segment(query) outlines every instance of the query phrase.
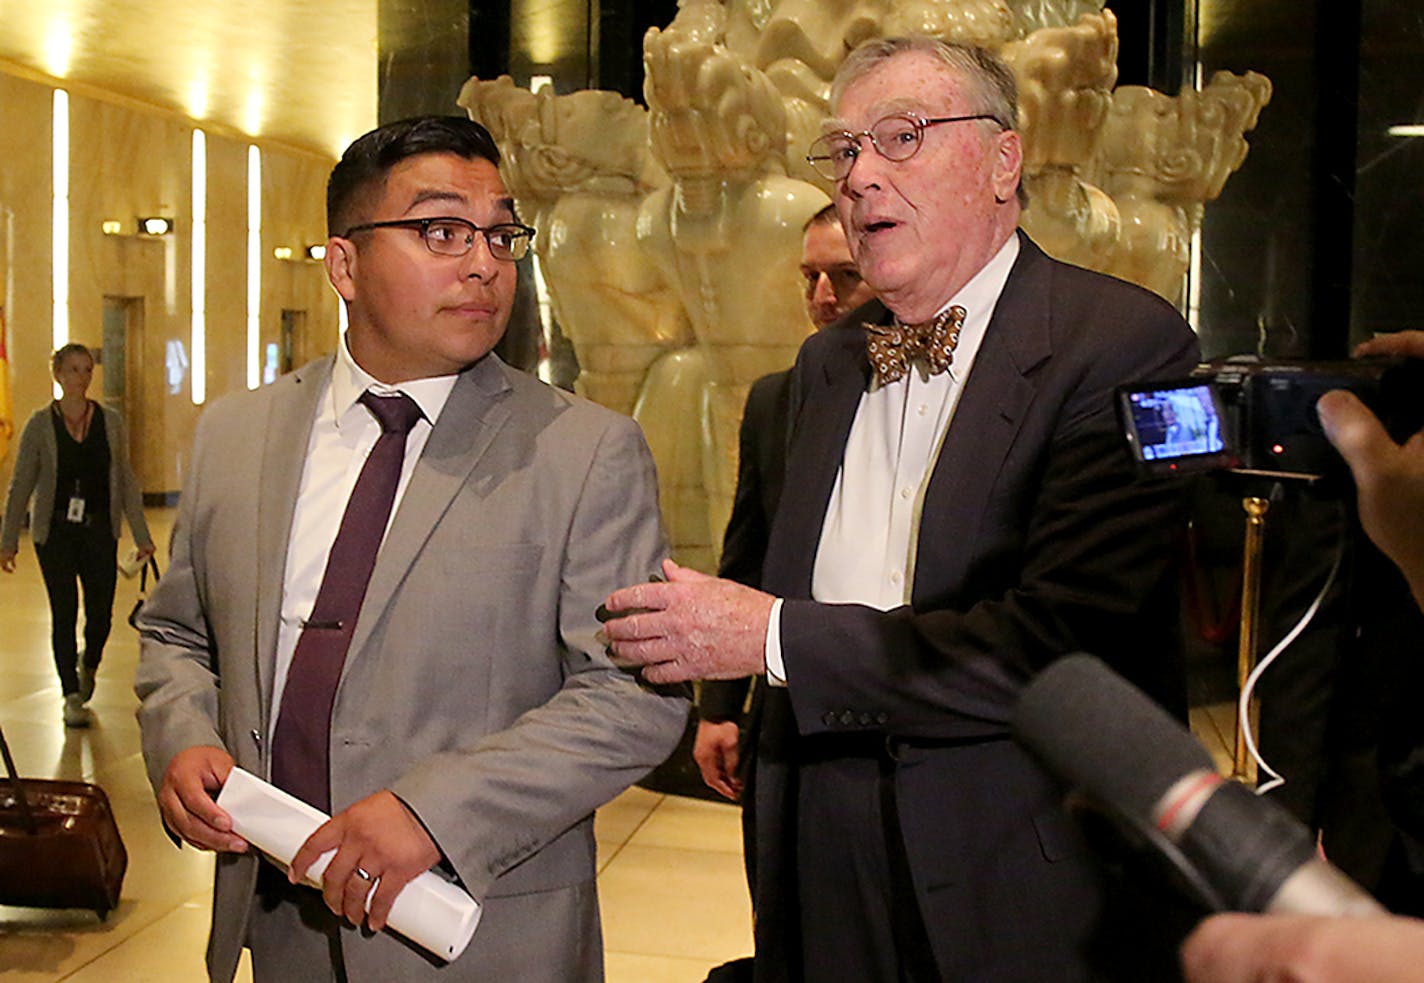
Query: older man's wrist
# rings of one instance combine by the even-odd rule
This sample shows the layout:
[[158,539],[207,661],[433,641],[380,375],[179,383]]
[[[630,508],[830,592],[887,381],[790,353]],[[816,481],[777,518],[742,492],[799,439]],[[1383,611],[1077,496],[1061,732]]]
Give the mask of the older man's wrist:
[[766,678],[769,685],[783,687],[787,685],[786,671],[780,643],[780,624],[783,599],[779,597],[774,600],[769,616],[764,647],[764,655]]

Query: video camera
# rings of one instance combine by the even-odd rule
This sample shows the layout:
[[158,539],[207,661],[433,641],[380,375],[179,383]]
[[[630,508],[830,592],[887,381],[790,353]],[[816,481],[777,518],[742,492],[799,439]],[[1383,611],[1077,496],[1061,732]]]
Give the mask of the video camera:
[[1424,360],[1365,359],[1345,362],[1278,361],[1274,362],[1224,360],[1199,364],[1189,378],[1118,388],[1118,416],[1132,452],[1144,472],[1155,475],[1199,473],[1222,469],[1275,480],[1330,481],[1347,477],[1347,467],[1324,435],[1314,409],[1319,396],[1333,389],[1350,390],[1375,412],[1394,439],[1401,442],[1424,427]]

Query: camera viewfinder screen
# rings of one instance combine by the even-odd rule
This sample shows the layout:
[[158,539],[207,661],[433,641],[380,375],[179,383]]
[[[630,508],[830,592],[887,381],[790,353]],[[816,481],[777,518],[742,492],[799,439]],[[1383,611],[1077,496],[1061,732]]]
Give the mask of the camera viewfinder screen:
[[1140,391],[1130,393],[1130,412],[1142,459],[1149,461],[1218,453],[1224,450],[1219,411],[1208,384],[1194,386]]

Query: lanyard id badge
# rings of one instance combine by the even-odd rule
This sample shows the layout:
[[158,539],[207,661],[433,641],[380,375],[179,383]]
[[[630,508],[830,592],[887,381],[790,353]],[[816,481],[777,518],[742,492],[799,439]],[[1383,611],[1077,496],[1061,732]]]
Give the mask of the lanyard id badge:
[[78,524],[85,522],[86,512],[86,504],[77,481],[75,490],[69,499],[66,514],[66,521]]

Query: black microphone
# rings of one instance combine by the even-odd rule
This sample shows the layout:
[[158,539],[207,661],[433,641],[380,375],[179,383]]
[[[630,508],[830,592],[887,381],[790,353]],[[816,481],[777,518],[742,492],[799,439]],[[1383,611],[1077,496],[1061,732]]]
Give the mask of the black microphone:
[[1174,862],[1211,907],[1227,910],[1325,915],[1384,915],[1384,909],[1344,874],[1318,857],[1312,832],[1280,806],[1219,775],[1209,755],[1191,733],[1154,702],[1095,657],[1079,654],[1059,659],[1033,679],[1023,693],[1012,720],[1014,736],[1054,774],[1081,790],[1148,838]]

